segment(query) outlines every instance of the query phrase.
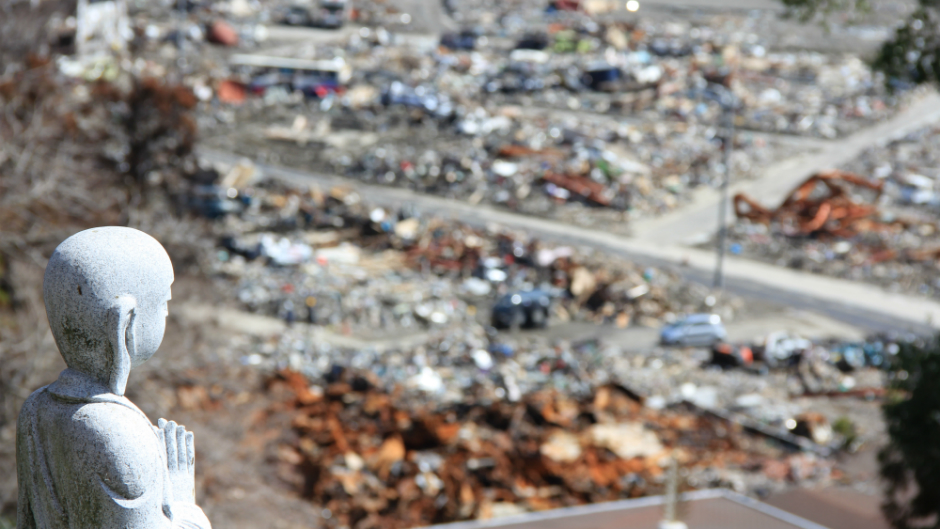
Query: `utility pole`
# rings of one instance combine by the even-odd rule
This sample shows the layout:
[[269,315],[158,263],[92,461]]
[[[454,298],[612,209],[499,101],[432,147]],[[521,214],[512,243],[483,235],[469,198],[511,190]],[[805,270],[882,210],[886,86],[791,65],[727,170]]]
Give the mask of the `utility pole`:
[[658,529],[688,529],[687,525],[679,519],[678,505],[680,500],[679,495],[679,480],[678,463],[674,455],[669,459],[669,467],[666,478],[666,488],[664,502],[664,514],[663,518],[658,525]]
[[714,280],[714,289],[721,289],[724,285],[723,267],[726,248],[727,226],[728,190],[732,167],[731,159],[734,139],[735,117],[735,111],[736,107],[733,94],[726,88],[722,93],[720,98],[726,121],[726,129],[723,141],[723,157],[724,173],[721,185],[718,218],[717,256]]
[[186,42],[185,31],[188,18],[186,7],[187,0],[177,0],[177,15],[178,19],[177,32],[177,46],[178,50],[177,65],[180,77],[179,82],[182,83],[184,75],[186,74],[187,66],[185,50]]

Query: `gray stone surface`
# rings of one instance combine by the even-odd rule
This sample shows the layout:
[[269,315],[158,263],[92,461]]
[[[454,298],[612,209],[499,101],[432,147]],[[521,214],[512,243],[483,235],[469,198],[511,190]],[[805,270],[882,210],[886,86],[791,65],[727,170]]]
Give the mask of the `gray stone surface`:
[[163,338],[173,275],[171,262],[160,243],[143,232],[124,227],[103,227],[80,232],[61,243],[49,260],[44,279],[45,302],[52,335],[68,367],[55,382],[34,392],[22,407],[17,428],[18,528],[193,528],[211,528],[210,523],[194,499],[194,437],[183,426],[160,418],[156,427],[124,394],[129,372],[155,354]]

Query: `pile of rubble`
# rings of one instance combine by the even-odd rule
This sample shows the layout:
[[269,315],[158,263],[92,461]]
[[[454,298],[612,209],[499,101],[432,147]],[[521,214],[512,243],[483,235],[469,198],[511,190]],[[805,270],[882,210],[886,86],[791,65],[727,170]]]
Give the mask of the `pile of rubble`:
[[661,411],[642,407],[635,394],[617,385],[605,385],[579,399],[552,390],[534,393],[517,402],[474,400],[453,406],[403,405],[398,395],[377,389],[374,374],[339,373],[328,386],[319,387],[297,373],[286,371],[270,381],[268,391],[286,396],[277,410],[294,409],[293,432],[278,449],[279,462],[300,472],[305,495],[322,503],[327,524],[334,527],[408,527],[495,516],[661,493],[667,462],[674,457],[688,472],[687,481],[695,487],[729,486],[743,488],[787,478],[804,482],[830,479],[832,464],[808,454],[796,455],[743,431],[733,423],[683,406]]
[[938,196],[937,171],[938,162],[936,153],[940,143],[940,129],[934,126],[927,126],[883,146],[869,148],[847,165],[847,169],[873,178],[884,183],[885,193],[889,198],[891,206],[929,214],[935,212],[940,203]]
[[[593,52],[551,56],[542,72],[556,72],[557,81],[546,80],[541,90],[514,90],[510,96],[496,97],[495,101],[524,102],[550,108],[617,114],[640,114],[649,119],[656,116],[661,120],[718,124],[723,111],[715,91],[715,85],[729,87],[737,99],[737,125],[747,130],[833,138],[849,134],[890,115],[897,100],[884,89],[883,80],[856,56],[833,56],[812,52],[775,52],[767,39],[745,28],[751,20],[736,20],[732,17],[701,25],[685,23],[658,24],[641,22],[635,25],[594,25],[595,30],[579,29],[581,41],[593,41]],[[597,91],[571,92],[573,81],[563,73],[579,70],[586,60],[593,67],[584,69],[588,82],[583,86]],[[499,78],[520,69],[510,61],[498,67],[494,77]],[[549,42],[572,30],[555,28],[556,33],[545,35]],[[732,36],[722,26],[736,28],[740,34]]]
[[[396,186],[467,201],[472,204],[489,203],[524,213],[589,225],[603,223],[627,231],[630,219],[660,214],[681,207],[696,187],[716,185],[721,161],[720,144],[713,129],[680,123],[627,125],[614,120],[595,120],[582,116],[528,116],[517,106],[500,107],[491,115],[481,110],[466,119],[486,123],[471,134],[400,124],[379,132],[373,124],[357,123],[354,130],[345,129],[350,123],[342,116],[301,107],[266,112],[263,122],[252,121],[253,127],[231,126],[232,133],[209,139],[207,144],[220,149],[235,140],[261,159],[285,165],[340,174],[369,183]],[[735,178],[747,178],[774,160],[796,151],[795,147],[749,133],[741,133],[736,139]],[[379,122],[393,119],[400,112],[376,110]]]
[[[601,9],[587,7],[580,13],[544,13],[544,2],[515,3],[496,7],[498,15],[476,7],[477,1],[454,6],[464,19],[493,18],[498,24],[478,22],[482,28],[500,27],[485,34],[494,42],[508,36],[517,48],[539,48],[548,53],[547,67],[528,68],[538,80],[545,71],[556,73],[560,81],[537,84],[538,90],[519,90],[538,104],[579,110],[612,109],[633,112],[654,111],[663,119],[716,122],[722,110],[709,90],[717,84],[732,88],[740,103],[739,125],[748,129],[829,137],[845,134],[885,117],[896,100],[883,88],[883,79],[871,71],[859,58],[811,52],[780,52],[773,14],[693,16],[674,19],[650,16],[632,17],[610,12],[610,2]],[[588,74],[585,86],[599,92],[616,92],[616,96],[569,91],[578,85],[577,75],[565,75],[571,68]],[[496,60],[496,67],[515,72],[519,67]],[[550,90],[556,87],[569,88],[568,92]],[[475,47],[482,53],[490,50],[485,46]]]
[[[660,493],[669,457],[678,459],[690,488],[729,487],[744,493],[760,494],[792,485],[823,485],[840,478],[829,455],[841,448],[853,450],[878,438],[871,415],[852,413],[830,402],[828,396],[871,399],[883,396],[881,373],[861,365],[848,375],[829,364],[851,351],[834,343],[825,354],[816,345],[798,373],[790,369],[760,374],[754,371],[710,369],[707,351],[654,348],[638,355],[595,340],[573,343],[526,335],[496,336],[473,324],[465,328],[438,332],[420,345],[349,349],[328,344],[310,328],[297,324],[276,338],[234,345],[236,350],[255,351],[256,359],[242,358],[281,373],[267,385],[267,393],[282,402],[271,411],[291,415],[293,431],[277,440],[278,474],[324,508],[323,515],[331,526],[361,527],[412,526],[494,516]],[[809,394],[804,378],[813,378]]]
[[490,325],[488,310],[499,298],[515,292],[543,289],[552,300],[549,319],[560,321],[592,321],[624,327],[631,325],[657,326],[676,313],[717,310],[733,317],[733,299],[717,304],[706,289],[688,284],[673,272],[652,268],[574,248],[544,244],[524,234],[493,227],[479,229],[457,223],[417,216],[406,207],[396,212],[363,204],[356,193],[343,188],[303,190],[269,181],[239,189],[220,186],[213,203],[198,202],[201,212],[231,211],[215,225],[221,241],[211,265],[242,305],[254,312],[323,325],[343,333],[372,334],[404,329],[437,329],[477,321]]

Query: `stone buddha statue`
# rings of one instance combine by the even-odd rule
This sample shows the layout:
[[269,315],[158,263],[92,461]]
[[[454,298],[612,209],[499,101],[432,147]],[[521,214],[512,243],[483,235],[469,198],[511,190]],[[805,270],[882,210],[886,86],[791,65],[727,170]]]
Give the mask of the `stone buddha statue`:
[[137,230],[120,227],[103,227],[80,232],[60,243],[46,267],[43,287],[48,320],[58,348],[67,366],[55,382],[34,392],[23,405],[17,426],[18,529],[104,529],[211,528],[210,522],[194,500],[194,437],[183,426],[161,419],[156,426],[124,395],[129,372],[153,356],[162,341],[174,274],[167,252],[155,239]]

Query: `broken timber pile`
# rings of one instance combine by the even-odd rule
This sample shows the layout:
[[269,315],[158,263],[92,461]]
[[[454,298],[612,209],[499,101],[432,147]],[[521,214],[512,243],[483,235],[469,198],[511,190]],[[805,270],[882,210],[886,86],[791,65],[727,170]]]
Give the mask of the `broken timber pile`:
[[331,512],[329,524],[354,528],[403,528],[476,518],[485,519],[508,509],[524,512],[662,493],[663,468],[673,455],[689,471],[732,468],[758,472],[781,464],[780,457],[786,453],[721,417],[684,406],[662,411],[645,408],[632,392],[614,384],[599,387],[590,398],[575,400],[551,389],[524,396],[519,402],[468,400],[442,409],[376,389],[371,374],[343,375],[323,389],[296,372],[283,371],[268,382],[269,393],[289,396],[277,409],[292,414],[293,431],[278,450],[279,460],[301,474],[303,494]]

